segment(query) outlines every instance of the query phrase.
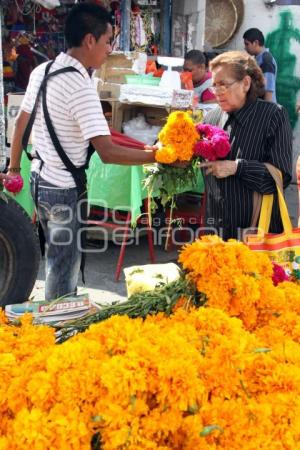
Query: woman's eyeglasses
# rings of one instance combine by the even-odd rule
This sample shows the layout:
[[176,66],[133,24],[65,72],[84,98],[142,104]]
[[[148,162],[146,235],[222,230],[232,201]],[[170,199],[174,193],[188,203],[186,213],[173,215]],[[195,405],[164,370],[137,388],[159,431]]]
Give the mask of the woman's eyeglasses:
[[222,94],[226,93],[231,86],[235,83],[239,82],[239,80],[236,80],[230,83],[225,83],[217,85],[212,85],[210,89],[211,89],[213,93],[217,93]]

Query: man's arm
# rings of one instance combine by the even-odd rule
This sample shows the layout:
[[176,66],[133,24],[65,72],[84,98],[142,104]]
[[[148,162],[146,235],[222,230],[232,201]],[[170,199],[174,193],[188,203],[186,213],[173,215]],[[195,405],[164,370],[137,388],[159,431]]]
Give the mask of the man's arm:
[[264,98],[263,96],[264,100],[271,102],[273,101],[273,92],[271,91],[265,91]]
[[[30,117],[30,114],[22,110],[20,110],[15,122],[12,138],[11,150],[10,163],[8,170],[8,174],[13,175],[11,174],[16,173],[20,166],[22,151],[22,138]],[[10,174],[10,169],[11,167],[13,170]]]
[[155,162],[155,155],[156,147],[150,147],[146,146],[144,150],[128,148],[117,145],[112,142],[111,136],[106,135],[104,136],[98,136],[91,139],[92,144],[97,152],[103,163],[113,164],[128,165],[140,165]]
[[264,100],[273,102],[273,95],[276,90],[276,67],[274,63],[273,59],[269,52],[265,52],[263,55],[263,60],[261,66],[260,66],[265,78],[265,91]]

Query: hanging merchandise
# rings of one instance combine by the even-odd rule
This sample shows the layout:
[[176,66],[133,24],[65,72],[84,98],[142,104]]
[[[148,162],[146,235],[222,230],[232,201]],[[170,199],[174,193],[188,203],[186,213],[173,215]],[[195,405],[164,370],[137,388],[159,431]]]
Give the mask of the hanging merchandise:
[[137,3],[138,5],[145,6],[157,6],[157,0],[138,0]]
[[153,10],[153,8],[141,8],[135,4],[131,9],[130,26],[130,46],[131,50],[138,50],[145,51],[149,54],[158,54],[159,35],[159,31],[155,32],[159,29],[159,22],[156,17],[158,10]]
[[117,1],[112,1],[110,5],[113,23],[114,23],[113,29],[113,33],[112,48],[113,51],[120,50],[120,40],[121,20],[120,3]]

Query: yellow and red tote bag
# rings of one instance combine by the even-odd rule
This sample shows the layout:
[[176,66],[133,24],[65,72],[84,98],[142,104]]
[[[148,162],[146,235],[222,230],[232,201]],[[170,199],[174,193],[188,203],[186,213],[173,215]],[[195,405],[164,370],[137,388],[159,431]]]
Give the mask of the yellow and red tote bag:
[[274,175],[268,166],[269,170],[276,182],[280,211],[284,232],[280,234],[276,234],[268,233],[273,205],[273,195],[264,195],[263,197],[257,235],[247,235],[247,244],[252,250],[267,253],[271,260],[283,266],[287,272],[291,272],[293,261],[300,262],[300,228],[293,229],[285,200],[283,195],[282,178],[281,173],[277,168],[277,177],[273,176]]

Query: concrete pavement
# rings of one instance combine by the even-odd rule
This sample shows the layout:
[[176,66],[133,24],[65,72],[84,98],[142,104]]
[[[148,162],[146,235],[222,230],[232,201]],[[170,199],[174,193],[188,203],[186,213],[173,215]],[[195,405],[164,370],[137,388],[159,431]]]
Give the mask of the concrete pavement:
[[[126,288],[124,275],[122,270],[119,282],[115,280],[115,271],[120,249],[120,245],[116,245],[109,241],[105,252],[98,250],[103,248],[103,241],[99,241],[93,240],[89,248],[93,253],[88,254],[86,260],[86,269],[85,273],[86,281],[85,287],[81,281],[81,276],[79,282],[79,292],[88,292],[92,300],[100,303],[104,303],[126,299]],[[134,244],[128,245],[125,252],[123,267],[128,267],[134,265],[150,264],[147,239],[144,235],[138,245]],[[291,184],[288,188],[285,193],[291,219],[294,225],[297,226],[298,218],[298,190],[296,184]],[[41,261],[40,268],[37,280],[31,296],[36,300],[44,299],[44,282],[45,278],[44,261]],[[178,249],[170,252],[166,252],[161,245],[156,245],[155,249],[156,263],[177,262]]]
[[[120,247],[109,241],[107,250],[103,252],[88,253],[86,260],[86,266],[85,273],[86,283],[84,287],[80,275],[79,280],[79,293],[84,292],[88,292],[91,300],[100,303],[110,303],[114,301],[123,300],[126,298],[126,288],[124,274],[122,269],[119,281],[115,281],[115,273]],[[131,244],[126,248],[123,267],[129,267],[135,265],[141,265],[150,263],[147,239],[144,235],[138,245]],[[42,300],[44,297],[44,284],[45,276],[44,261],[41,261],[40,268],[37,280],[31,296],[35,300]],[[177,262],[177,249],[167,253],[162,247],[155,246],[155,251],[156,263]],[[93,245],[88,247],[94,251],[98,248]],[[99,241],[100,247],[103,244]]]

